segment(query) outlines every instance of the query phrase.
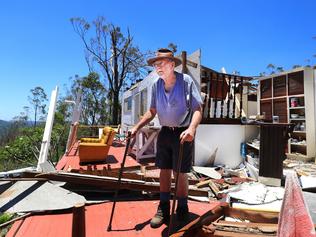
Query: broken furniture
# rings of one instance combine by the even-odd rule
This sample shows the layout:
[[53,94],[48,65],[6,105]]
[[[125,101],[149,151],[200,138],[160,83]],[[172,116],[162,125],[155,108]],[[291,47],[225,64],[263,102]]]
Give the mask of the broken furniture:
[[261,123],[260,126],[260,154],[259,181],[267,185],[280,186],[283,173],[283,161],[286,157],[285,152],[285,146],[289,137],[288,138],[288,134],[293,130],[291,124],[285,123]]
[[158,134],[161,128],[157,127],[142,127],[137,133],[135,139],[136,139],[135,144],[136,148],[134,154],[136,156],[136,160],[139,161],[140,159],[147,158],[155,157],[157,148],[156,145]]
[[80,139],[79,150],[79,158],[80,162],[88,162],[105,161],[106,158],[108,154],[110,147],[112,144],[116,133],[114,129],[110,127],[104,127],[102,133],[101,138],[82,138]]
[[288,148],[287,157],[308,161],[314,159],[316,154],[315,117],[315,80],[316,74],[313,68],[303,67],[259,78],[258,99],[259,110],[260,114],[265,114],[265,118],[268,120],[272,120],[273,116],[278,116],[281,123],[293,123],[295,126],[292,138],[288,143]]
[[116,142],[122,144],[120,143],[124,143],[126,142],[127,130],[125,133],[122,129],[120,124],[116,127],[118,128],[114,128],[114,129],[116,133],[114,138],[114,142],[115,140]]

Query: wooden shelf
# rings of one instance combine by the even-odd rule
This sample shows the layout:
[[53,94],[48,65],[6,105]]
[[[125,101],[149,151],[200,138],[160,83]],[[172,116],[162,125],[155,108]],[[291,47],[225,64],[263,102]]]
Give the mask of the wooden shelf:
[[304,94],[300,94],[296,95],[289,95],[289,98],[298,97],[304,97]]
[[246,143],[247,145],[255,149],[260,150],[260,146],[256,146],[250,143]]
[[306,134],[306,131],[293,131],[293,133],[302,133]]
[[300,144],[294,143],[290,143],[291,145],[300,146],[306,147],[306,144]]
[[272,78],[270,78],[260,82],[260,90],[261,98],[271,98],[272,96]]
[[299,159],[306,160],[308,157],[306,155],[299,153],[286,153],[287,158],[291,159],[295,158],[293,159],[297,158]]
[[305,121],[305,118],[291,118],[288,120],[292,121],[290,120],[297,121]]
[[298,106],[294,107],[289,107],[290,110],[299,109],[305,109],[305,106]]
[[288,74],[288,95],[292,96],[295,95],[300,94],[304,94],[304,72],[303,70],[301,71],[293,72]]
[[279,122],[282,123],[287,123],[288,119],[288,115],[289,113],[287,109],[287,98],[280,98],[278,99],[274,98],[273,101],[273,116],[278,116],[279,118]]

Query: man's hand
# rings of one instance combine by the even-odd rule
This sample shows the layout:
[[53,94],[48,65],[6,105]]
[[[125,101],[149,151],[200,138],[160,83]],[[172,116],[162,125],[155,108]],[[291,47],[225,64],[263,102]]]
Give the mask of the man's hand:
[[136,135],[138,131],[138,128],[135,126],[129,131],[130,133],[131,138],[134,138]]
[[195,136],[195,129],[190,127],[184,131],[180,134],[180,143],[183,144],[185,142],[192,142]]
[[196,130],[196,129],[202,118],[202,110],[201,105],[200,107],[196,109],[193,113],[192,119],[190,124],[189,128],[182,132],[180,136],[180,142],[182,145],[185,141],[189,142],[192,142],[195,136]]
[[147,124],[155,117],[156,113],[156,109],[152,108],[150,108],[142,117],[140,121],[129,131],[131,135],[131,138],[134,138],[139,130],[144,126]]

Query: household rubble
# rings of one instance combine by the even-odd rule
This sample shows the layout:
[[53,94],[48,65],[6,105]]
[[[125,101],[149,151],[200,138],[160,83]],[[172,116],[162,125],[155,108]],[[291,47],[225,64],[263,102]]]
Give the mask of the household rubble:
[[[276,235],[278,219],[278,213],[281,208],[284,191],[283,187],[269,187],[257,181],[258,170],[246,161],[237,168],[233,169],[222,166],[214,167],[202,167],[194,166],[189,176],[189,197],[193,203],[208,204],[210,209],[203,209],[204,214],[191,220],[182,228],[177,228],[172,236],[180,236],[184,233],[189,236],[200,236],[196,233],[203,233],[207,236],[233,236],[237,234],[251,234],[255,236],[265,236]],[[39,212],[46,212],[50,210],[72,210],[74,217],[86,213],[78,206],[97,205],[112,200],[117,183],[120,168],[104,164],[102,169],[97,165],[92,164],[76,168],[67,167],[67,172],[61,170],[52,172],[44,173],[27,170],[19,173],[15,172],[4,176],[0,186],[1,193],[0,198],[0,210],[18,213],[25,213],[29,216],[21,219],[29,218]],[[154,200],[158,198],[155,194],[159,192],[159,170],[150,162],[146,164],[132,165],[123,170],[121,189],[126,191],[119,194],[119,206],[125,201],[136,200]],[[294,161],[284,161],[285,172],[291,171],[299,175],[303,188],[313,188],[314,179],[316,178],[315,165]],[[311,214],[314,219],[316,214],[311,200],[315,198],[304,193],[308,200],[307,205],[311,207]],[[103,193],[104,197],[99,200],[89,200],[91,192]],[[81,231],[74,228],[73,231]]]

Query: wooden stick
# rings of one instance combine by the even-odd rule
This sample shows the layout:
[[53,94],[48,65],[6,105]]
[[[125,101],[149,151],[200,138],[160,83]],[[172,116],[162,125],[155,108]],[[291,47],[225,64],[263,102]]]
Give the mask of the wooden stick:
[[198,188],[199,188],[209,185],[209,183],[211,180],[212,179],[209,179],[202,181],[194,185],[197,187]]
[[217,199],[219,195],[219,193],[218,195],[219,191],[219,190],[215,183],[211,180],[210,179],[209,186],[216,197]]

